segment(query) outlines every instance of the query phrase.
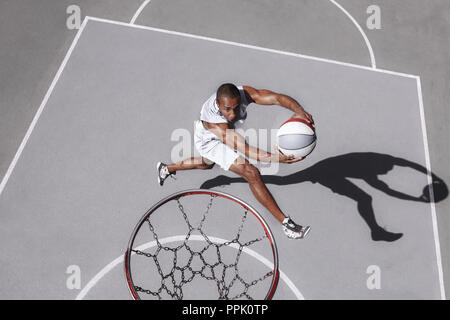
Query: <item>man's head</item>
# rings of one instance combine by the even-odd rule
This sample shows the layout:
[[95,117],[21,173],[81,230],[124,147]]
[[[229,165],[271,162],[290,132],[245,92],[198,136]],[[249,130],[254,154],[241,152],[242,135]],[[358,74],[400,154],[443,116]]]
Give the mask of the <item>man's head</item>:
[[233,84],[229,83],[225,83],[220,86],[217,91],[216,96],[216,100],[218,107],[220,111],[225,117],[231,123],[236,117],[239,112],[240,102],[240,96],[239,89]]

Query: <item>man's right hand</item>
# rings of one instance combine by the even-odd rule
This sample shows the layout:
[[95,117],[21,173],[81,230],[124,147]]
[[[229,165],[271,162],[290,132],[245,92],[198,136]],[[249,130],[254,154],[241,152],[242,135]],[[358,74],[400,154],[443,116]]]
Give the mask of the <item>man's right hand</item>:
[[302,157],[294,158],[294,155],[286,155],[284,154],[279,150],[277,144],[276,146],[275,144],[274,149],[276,152],[277,153],[273,155],[277,157],[276,158],[277,162],[281,163],[285,163],[289,164],[298,162],[304,159],[306,157]]

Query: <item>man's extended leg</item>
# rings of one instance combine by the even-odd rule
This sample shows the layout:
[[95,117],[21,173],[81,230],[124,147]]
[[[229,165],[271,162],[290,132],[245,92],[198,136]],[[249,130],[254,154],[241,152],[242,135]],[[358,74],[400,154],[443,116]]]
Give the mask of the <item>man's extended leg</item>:
[[239,175],[245,179],[249,184],[251,190],[258,201],[271,212],[274,217],[275,217],[281,224],[286,217],[280,209],[275,200],[263,182],[259,171],[256,167],[250,164],[246,159],[238,158],[231,166],[229,170]]
[[214,165],[214,163],[202,157],[198,157],[196,158],[192,157],[192,158],[187,159],[177,163],[168,165],[164,163],[160,162],[157,163],[158,179],[159,184],[162,186],[165,180],[170,176],[175,175],[178,170],[203,169],[201,170],[211,169]]
[[169,172],[173,173],[180,170],[203,169],[201,170],[211,169],[214,165],[215,164],[208,161],[202,157],[192,157],[190,158],[174,164],[167,165]]
[[282,212],[271,194],[263,182],[259,170],[251,164],[245,159],[238,157],[230,167],[229,170],[238,174],[244,178],[249,184],[251,190],[259,202],[269,210],[272,214],[282,225],[285,233],[289,238],[298,239],[304,238],[310,230],[309,226],[304,227],[295,223],[292,219],[288,217]]

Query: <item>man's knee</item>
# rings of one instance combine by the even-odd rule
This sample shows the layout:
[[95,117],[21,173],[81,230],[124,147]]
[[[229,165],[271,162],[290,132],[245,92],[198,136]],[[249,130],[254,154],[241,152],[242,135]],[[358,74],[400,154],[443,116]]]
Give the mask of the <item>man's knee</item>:
[[199,162],[197,166],[198,169],[205,170],[212,169],[214,167],[215,163],[209,160],[202,157],[201,157]]
[[202,164],[201,167],[202,170],[208,170],[213,168],[214,167],[214,163],[212,164]]
[[249,182],[252,182],[257,181],[261,179],[261,177],[259,169],[252,165],[248,163],[244,164],[243,172],[242,176]]
[[199,166],[199,169],[205,170],[212,169],[214,167],[215,163],[207,162],[203,161]]

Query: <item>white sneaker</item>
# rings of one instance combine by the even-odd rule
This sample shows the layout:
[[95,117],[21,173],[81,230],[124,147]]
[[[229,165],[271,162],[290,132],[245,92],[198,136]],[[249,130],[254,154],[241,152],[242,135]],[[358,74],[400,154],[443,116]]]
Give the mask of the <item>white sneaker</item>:
[[310,230],[310,226],[303,227],[303,226],[298,225],[289,217],[288,217],[283,220],[282,224],[284,233],[286,234],[288,238],[293,239],[302,239],[307,236]]
[[165,179],[170,176],[174,178],[173,175],[177,174],[175,173],[170,173],[167,165],[161,162],[158,162],[157,164],[158,178],[158,183],[162,186],[164,183]]

